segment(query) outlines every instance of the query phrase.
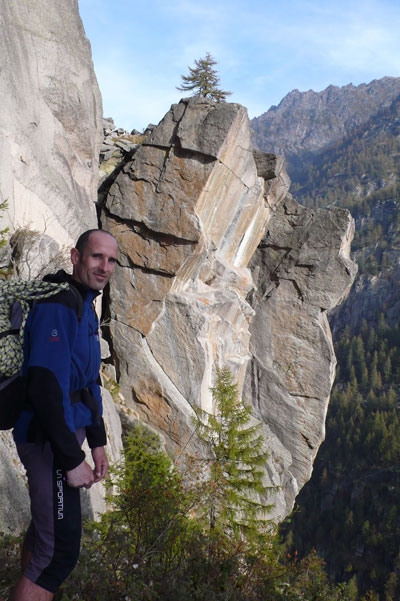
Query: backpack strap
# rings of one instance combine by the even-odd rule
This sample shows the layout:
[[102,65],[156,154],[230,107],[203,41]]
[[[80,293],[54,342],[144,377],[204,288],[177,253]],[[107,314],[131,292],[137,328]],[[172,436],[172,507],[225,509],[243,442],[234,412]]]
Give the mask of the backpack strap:
[[76,306],[75,308],[79,323],[81,321],[83,314],[84,302],[81,294],[77,288],[71,283],[69,286],[69,290],[71,291],[75,298],[76,302]]

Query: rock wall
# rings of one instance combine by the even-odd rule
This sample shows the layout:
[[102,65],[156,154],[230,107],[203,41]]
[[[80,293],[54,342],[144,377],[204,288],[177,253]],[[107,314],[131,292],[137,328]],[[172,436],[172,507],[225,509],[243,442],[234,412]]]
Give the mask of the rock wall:
[[[78,0],[66,0],[60,3],[41,0],[33,2],[2,0],[0,14],[0,52],[1,60],[0,95],[2,102],[0,117],[0,202],[8,200],[8,212],[0,214],[0,227],[9,226],[13,232],[21,229],[30,231],[29,240],[19,238],[19,252],[28,257],[30,273],[23,269],[21,276],[36,275],[41,260],[36,256],[44,253],[48,261],[74,242],[81,231],[97,223],[95,205],[97,199],[98,161],[102,132],[102,101],[93,68],[90,45],[85,35],[78,11]],[[32,231],[37,234],[33,242]]]
[[[77,0],[66,0],[62,2],[13,0],[0,0],[0,59],[1,63],[0,94],[2,104],[0,114],[0,202],[7,201],[9,210],[0,212],[0,229],[10,227],[11,243],[1,250],[0,266],[9,268],[11,259],[14,274],[24,278],[36,276],[69,263],[68,250],[82,231],[90,227],[97,227],[96,210],[99,154],[102,137],[102,102],[93,67],[90,47],[79,16]],[[29,512],[29,502],[23,472],[9,432],[0,432],[0,531],[18,532],[26,526]],[[108,426],[110,459],[117,460],[121,446],[121,425],[111,396],[104,390]],[[104,509],[104,490],[98,485],[84,496],[86,512],[92,514]]]
[[162,434],[172,455],[197,448],[191,421],[194,405],[212,412],[211,386],[215,383],[215,367],[229,366],[246,401],[252,405],[254,416],[264,424],[267,451],[270,457],[265,482],[278,488],[273,498],[275,518],[279,519],[291,510],[297,492],[310,477],[316,452],[324,437],[325,417],[334,374],[335,360],[326,313],[341,300],[352,283],[356,270],[348,255],[353,234],[353,220],[347,211],[311,211],[299,206],[288,193],[290,183],[280,157],[252,150],[247,112],[242,106],[192,98],[173,105],[158,127],[147,134],[142,144],[129,152],[104,191],[105,201],[101,216],[102,225],[119,239],[122,259],[110,292],[110,338],[117,370],[116,375],[128,409]]
[[280,487],[275,499],[276,509],[281,508],[283,514],[292,507],[297,494],[310,477],[314,460],[325,433],[325,420],[331,388],[334,379],[336,362],[326,313],[341,302],[357,272],[356,266],[350,259],[350,245],[354,232],[354,222],[347,210],[330,211],[304,209],[289,194],[274,212],[262,241],[252,259],[250,266],[256,285],[251,303],[255,313],[250,328],[251,335],[250,346],[251,359],[248,368],[244,394],[253,405],[255,416],[266,424],[265,429],[270,454],[269,471],[271,482]]

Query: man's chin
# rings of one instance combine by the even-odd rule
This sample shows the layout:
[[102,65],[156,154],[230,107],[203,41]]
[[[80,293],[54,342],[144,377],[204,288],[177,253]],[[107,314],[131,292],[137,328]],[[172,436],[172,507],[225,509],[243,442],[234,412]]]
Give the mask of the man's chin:
[[103,279],[93,278],[90,283],[92,289],[95,290],[100,291],[104,289],[108,282],[108,279]]

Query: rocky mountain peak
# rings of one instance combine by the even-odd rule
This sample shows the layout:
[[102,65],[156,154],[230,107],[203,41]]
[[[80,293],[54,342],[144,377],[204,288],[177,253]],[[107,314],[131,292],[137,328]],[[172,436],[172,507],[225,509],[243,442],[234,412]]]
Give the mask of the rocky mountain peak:
[[253,138],[255,145],[262,150],[282,154],[289,160],[300,153],[314,152],[333,144],[344,137],[353,129],[365,123],[375,114],[390,106],[394,99],[400,95],[400,78],[386,77],[385,78],[356,86],[352,84],[341,87],[331,85],[321,92],[292,90],[277,106],[271,107],[267,112],[251,121],[251,126],[254,133]]

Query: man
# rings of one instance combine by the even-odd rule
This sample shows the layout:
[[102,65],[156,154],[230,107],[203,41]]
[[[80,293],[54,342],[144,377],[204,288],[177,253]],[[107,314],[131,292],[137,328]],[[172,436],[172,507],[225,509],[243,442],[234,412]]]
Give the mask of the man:
[[[118,250],[117,242],[110,233],[100,230],[89,230],[80,236],[75,248],[71,249],[72,277],[62,271],[45,279],[52,281],[69,281],[71,287],[49,298],[38,301],[31,310],[26,324],[23,373],[27,381],[27,404],[14,429],[14,437],[19,455],[27,473],[31,503],[32,520],[25,537],[22,552],[22,575],[13,592],[13,601],[49,601],[76,564],[79,555],[81,531],[80,488],[88,488],[105,477],[108,467],[105,449],[106,440],[99,384],[100,352],[97,317],[93,305],[94,299],[107,284],[116,265]],[[94,468],[89,465],[81,448],[85,435],[91,450]]]

